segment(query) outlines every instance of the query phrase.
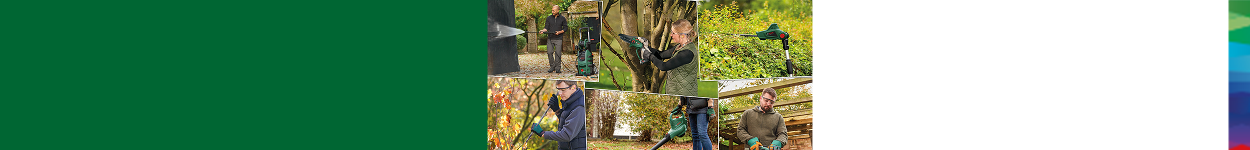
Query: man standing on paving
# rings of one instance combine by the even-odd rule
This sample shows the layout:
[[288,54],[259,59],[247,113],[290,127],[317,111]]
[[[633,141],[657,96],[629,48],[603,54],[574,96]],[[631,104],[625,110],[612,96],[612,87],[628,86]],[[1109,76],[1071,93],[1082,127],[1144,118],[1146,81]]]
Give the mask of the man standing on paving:
[[559,10],[560,10],[559,5],[553,5],[551,9],[553,13],[545,19],[546,23],[544,27],[545,28],[539,31],[542,33],[548,34],[547,39],[548,39],[547,46],[547,56],[549,60],[550,69],[546,72],[550,73],[552,72],[561,73],[561,59],[562,39],[564,31],[568,28],[566,18],[560,15]]
[[583,91],[577,87],[576,81],[561,80],[556,83],[555,87],[557,88],[555,96],[548,100],[548,106],[550,110],[554,110],[558,118],[558,131],[544,131],[537,123],[533,123],[531,131],[543,138],[557,141],[559,150],[586,150],[585,114]]
[[761,93],[759,101],[759,106],[744,111],[740,119],[736,134],[737,138],[747,145],[746,150],[766,150],[770,147],[774,149],[784,147],[787,141],[786,129],[783,116],[777,113],[773,109],[773,104],[777,95],[776,91],[771,88],[765,88]]

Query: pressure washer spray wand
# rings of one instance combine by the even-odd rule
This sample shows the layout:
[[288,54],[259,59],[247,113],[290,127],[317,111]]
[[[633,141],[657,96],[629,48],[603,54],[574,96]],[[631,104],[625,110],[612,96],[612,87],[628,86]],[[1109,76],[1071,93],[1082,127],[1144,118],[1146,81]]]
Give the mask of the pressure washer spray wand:
[[[536,123],[540,124],[544,120],[547,113],[547,112],[551,110],[544,107],[539,109],[546,109],[542,112],[544,113],[539,114],[540,116],[540,118],[538,122]],[[523,150],[527,149],[524,146],[528,141],[534,134],[535,133],[531,133],[526,138],[521,144],[522,145],[522,150]],[[553,96],[555,96],[554,94]],[[529,130],[528,128],[527,130]],[[558,101],[558,98],[557,99]]]
[[789,49],[788,38],[791,36],[786,32],[780,30],[777,23],[774,23],[769,26],[769,28],[763,31],[756,32],[756,34],[726,34],[731,35],[747,37],[756,37],[761,40],[781,40],[783,47],[784,52],[785,50],[787,73],[792,77],[794,73],[794,65],[790,55]]

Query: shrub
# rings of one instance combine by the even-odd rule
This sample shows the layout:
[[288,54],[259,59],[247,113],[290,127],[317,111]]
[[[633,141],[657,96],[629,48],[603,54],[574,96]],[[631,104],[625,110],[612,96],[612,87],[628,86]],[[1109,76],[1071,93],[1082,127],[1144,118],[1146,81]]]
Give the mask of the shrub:
[[[777,23],[781,29],[793,35],[789,40],[791,57],[795,63],[795,76],[810,76],[812,72],[812,18],[810,14],[805,14],[811,10],[797,10],[811,7],[801,7],[769,8],[768,2],[751,10],[739,13],[737,2],[726,3],[699,11],[699,43],[701,48],[699,62],[701,66],[700,75],[702,80],[713,80],[778,77],[788,76],[785,72],[785,53],[782,48],[781,42],[776,40],[760,40],[756,38],[736,36],[726,34],[750,34],[767,29],[770,24]],[[810,6],[810,2],[797,4]]]

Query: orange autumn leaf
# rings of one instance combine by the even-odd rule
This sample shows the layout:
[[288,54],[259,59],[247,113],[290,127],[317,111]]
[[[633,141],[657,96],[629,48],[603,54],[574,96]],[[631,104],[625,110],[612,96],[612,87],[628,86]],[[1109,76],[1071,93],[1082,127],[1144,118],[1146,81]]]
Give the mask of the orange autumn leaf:
[[503,148],[504,145],[502,144],[504,143],[501,139],[495,138],[497,139],[494,139],[495,144],[496,143],[495,145],[500,148]]
[[504,97],[506,98],[502,98],[503,104],[504,102],[505,108],[506,108],[510,110],[510,109],[514,109],[512,107],[511,100],[507,99],[506,96],[502,96],[500,97]]
[[492,139],[496,136],[496,132],[494,131],[492,130],[494,129],[488,129],[488,140]]
[[502,98],[500,93],[496,93],[490,97],[494,100],[494,102],[498,104],[498,103],[502,103]]
[[521,126],[518,124],[514,124],[513,126],[513,130],[515,131],[519,131],[521,130]]
[[507,127],[506,125],[510,124],[510,116],[506,115],[499,117],[499,125],[502,129],[502,127]]

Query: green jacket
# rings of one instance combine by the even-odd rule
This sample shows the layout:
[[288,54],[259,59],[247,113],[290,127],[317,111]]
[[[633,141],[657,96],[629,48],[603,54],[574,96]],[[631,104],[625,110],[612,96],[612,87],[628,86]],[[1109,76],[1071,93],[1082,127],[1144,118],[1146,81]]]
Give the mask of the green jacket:
[[737,128],[736,137],[743,143],[748,145],[753,143],[746,143],[749,139],[758,137],[761,144],[767,145],[771,144],[774,139],[784,144],[788,143],[786,134],[787,130],[785,126],[784,119],[782,115],[774,111],[764,112],[757,106],[757,107],[744,111],[741,117]]

